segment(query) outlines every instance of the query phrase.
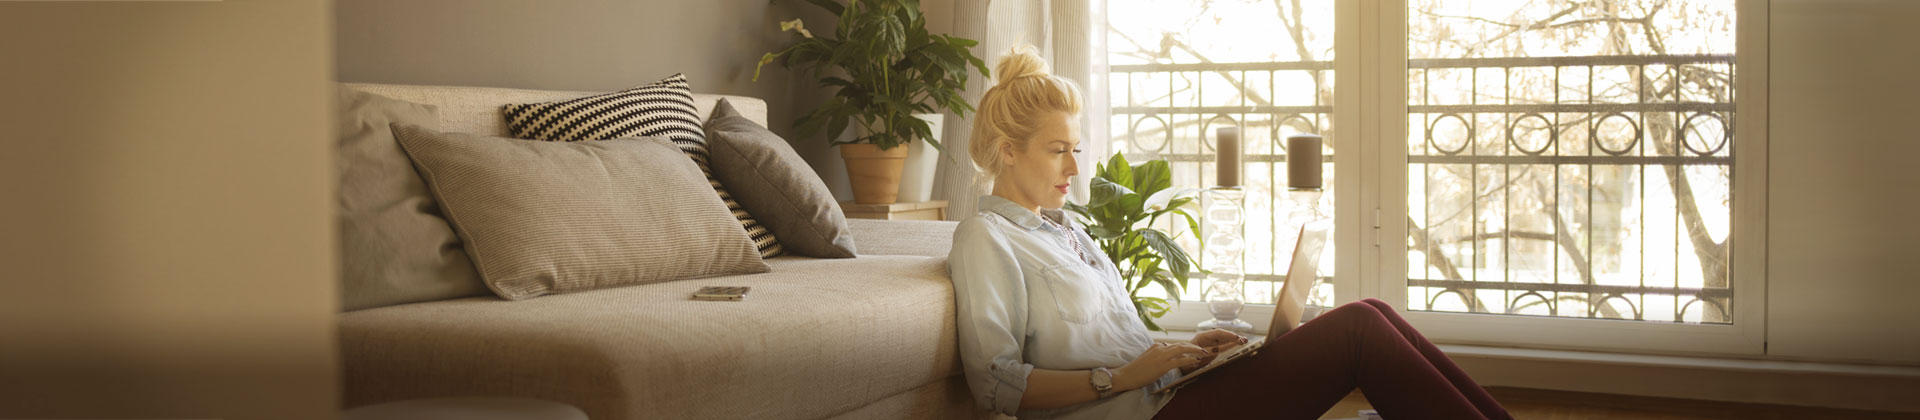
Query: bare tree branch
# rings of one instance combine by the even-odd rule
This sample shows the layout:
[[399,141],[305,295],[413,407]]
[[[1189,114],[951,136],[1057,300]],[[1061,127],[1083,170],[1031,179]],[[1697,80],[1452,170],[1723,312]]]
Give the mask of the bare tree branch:
[[1517,28],[1523,26],[1514,24],[1502,22],[1475,16],[1464,16],[1446,15],[1435,13],[1431,11],[1422,9],[1420,12],[1430,18],[1435,19],[1454,19],[1474,21],[1499,26],[1511,28]]
[[[1409,216],[1407,223],[1409,234],[1409,239],[1422,250],[1429,265],[1440,271],[1440,274],[1449,280],[1466,280],[1466,278],[1444,253],[1438,250],[1438,244],[1434,242],[1426,230]],[[1486,307],[1477,297],[1470,293],[1460,293],[1469,307],[1469,312],[1486,312]]]

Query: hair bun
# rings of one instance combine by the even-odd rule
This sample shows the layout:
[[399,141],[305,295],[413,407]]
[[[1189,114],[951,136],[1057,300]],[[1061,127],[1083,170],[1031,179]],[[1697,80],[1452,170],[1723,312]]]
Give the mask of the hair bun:
[[1026,77],[1042,77],[1051,75],[1048,64],[1035,50],[1032,46],[1021,46],[1011,49],[1007,55],[1001,58],[994,71],[999,76],[998,85],[1004,85],[1013,80]]

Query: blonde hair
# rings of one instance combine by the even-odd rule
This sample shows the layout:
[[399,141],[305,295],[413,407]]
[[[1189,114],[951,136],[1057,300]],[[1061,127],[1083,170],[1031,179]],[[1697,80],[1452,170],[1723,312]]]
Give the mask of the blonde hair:
[[998,82],[984,94],[977,108],[968,151],[977,171],[976,187],[989,188],[998,171],[1006,164],[1000,151],[1007,146],[1021,151],[1039,128],[1035,116],[1046,112],[1055,111],[1077,114],[1081,111],[1082,101],[1079,88],[1069,80],[1051,73],[1047,62],[1037,54],[1031,46],[1015,47],[995,65],[994,74]]

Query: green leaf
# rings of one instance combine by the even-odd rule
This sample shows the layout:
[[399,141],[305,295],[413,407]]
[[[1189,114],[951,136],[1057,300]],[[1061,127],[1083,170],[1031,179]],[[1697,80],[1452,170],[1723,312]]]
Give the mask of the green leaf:
[[949,45],[963,49],[962,52],[966,48],[970,48],[977,45],[979,42],[969,39],[942,35],[942,37]]
[[957,51],[952,49],[932,49],[926,55],[930,62],[938,67],[941,72],[959,74],[963,77],[966,71],[966,61],[962,54],[964,50]]
[[[828,126],[830,122],[839,121],[839,128],[843,131],[846,118],[836,111],[844,108],[846,99],[842,97],[836,97],[830,99],[820,107],[804,115],[795,121],[795,127],[802,135],[818,135],[822,129]],[[827,136],[830,143],[839,137],[840,130]]]
[[[821,60],[823,65],[831,65],[846,68],[842,63],[847,63],[854,60],[860,53],[864,47],[860,44],[853,42],[843,42],[832,45],[831,53]],[[859,73],[859,70],[848,68],[848,73]]]
[[1167,299],[1148,296],[1144,296],[1139,298],[1144,300],[1149,308],[1158,309],[1166,309],[1171,307]]
[[1088,206],[1093,207],[1100,207],[1104,206],[1120,197],[1134,193],[1125,186],[1110,180],[1102,178],[1094,178],[1090,187],[1090,194]]
[[1132,182],[1128,184],[1133,190],[1142,194],[1155,194],[1172,186],[1171,173],[1168,162],[1163,160],[1154,160],[1135,165],[1131,167]]
[[1176,296],[1184,290],[1184,286],[1175,284],[1166,277],[1162,275],[1157,275],[1152,277],[1152,282],[1161,287],[1171,296]]
[[1164,316],[1172,308],[1168,300],[1160,298],[1147,296],[1136,297],[1138,301],[1142,302],[1144,307],[1150,310],[1152,317],[1156,318]]
[[1165,258],[1169,269],[1177,276],[1184,278],[1191,269],[1191,259],[1185,251],[1175,242],[1162,231],[1149,229],[1141,232],[1148,245]]
[[1146,214],[1142,210],[1142,205],[1145,198],[1139,194],[1129,191],[1125,194],[1120,196],[1115,199],[1113,205],[1125,211],[1127,216],[1122,223],[1130,225],[1146,217]]
[[1187,223],[1189,228],[1188,232],[1196,239],[1200,239],[1200,227],[1195,218],[1189,213],[1183,210],[1176,210],[1175,213],[1183,217]]
[[847,131],[851,119],[836,116],[827,121],[827,130],[826,135],[830,142],[838,141]]
[[[1143,243],[1139,243],[1138,245],[1130,246],[1122,249],[1117,255],[1123,260],[1133,260],[1139,258],[1151,248]],[[1139,241],[1131,241],[1130,239],[1129,243],[1136,243]],[[1132,236],[1137,237],[1137,233]]]
[[1196,198],[1190,197],[1179,197],[1181,198],[1176,198],[1168,202],[1164,210],[1170,212],[1179,211],[1188,207],[1194,204]]
[[982,75],[982,77],[991,77],[991,73],[985,65],[983,59],[982,59],[969,53],[967,55],[969,63],[973,65]]
[[1126,187],[1131,190],[1134,184],[1133,177],[1130,167],[1123,153],[1116,152],[1110,159],[1105,167],[1105,177],[1112,182]]
[[905,53],[907,42],[907,31],[904,22],[897,16],[886,16],[878,22],[881,26],[880,33],[883,37],[877,42],[882,48],[880,58],[887,59],[898,57]]
[[916,0],[902,1],[901,7],[896,9],[898,16],[908,29],[906,39],[909,47],[927,44],[930,36],[925,28],[925,21]]
[[1133,274],[1131,288],[1136,291],[1144,288],[1152,283],[1153,273],[1160,271],[1159,264],[1159,257],[1148,255],[1131,259],[1129,263],[1130,268],[1129,272]]
[[944,153],[943,145],[937,140],[931,128],[930,123],[914,118],[919,124],[917,130],[919,138],[927,142],[929,146],[935,149],[937,153]]
[[1088,232],[1092,238],[1103,240],[1109,240],[1121,236],[1123,232],[1118,231],[1111,227],[1102,225],[1096,225],[1088,228]]
[[831,64],[827,60],[831,55],[834,48],[834,42],[816,38],[801,41],[783,52],[784,58],[781,64],[790,69],[801,69],[813,74],[817,74],[820,68]]
[[1089,215],[1090,211],[1087,207],[1070,201],[1063,204],[1063,208],[1080,220],[1084,223],[1090,219]]
[[848,90],[861,91],[865,89],[852,81],[840,77],[830,76],[819,79],[820,85],[824,87],[838,87],[844,90]]
[[1148,311],[1142,302],[1136,300],[1134,303],[1138,317],[1150,331],[1165,331],[1154,322]]

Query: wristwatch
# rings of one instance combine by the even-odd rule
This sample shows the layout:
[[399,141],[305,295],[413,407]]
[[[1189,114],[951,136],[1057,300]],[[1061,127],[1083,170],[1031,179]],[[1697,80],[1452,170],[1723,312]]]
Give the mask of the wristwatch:
[[1113,375],[1112,371],[1104,367],[1099,367],[1092,370],[1090,377],[1090,381],[1092,386],[1100,398],[1105,398],[1114,394],[1113,389]]

